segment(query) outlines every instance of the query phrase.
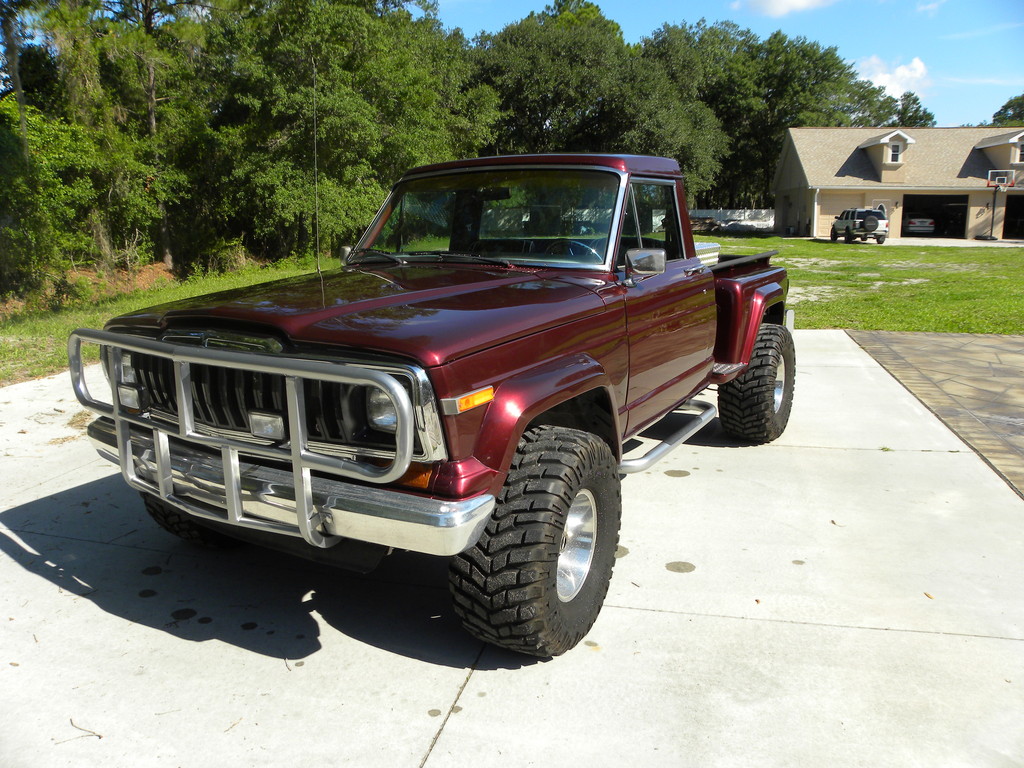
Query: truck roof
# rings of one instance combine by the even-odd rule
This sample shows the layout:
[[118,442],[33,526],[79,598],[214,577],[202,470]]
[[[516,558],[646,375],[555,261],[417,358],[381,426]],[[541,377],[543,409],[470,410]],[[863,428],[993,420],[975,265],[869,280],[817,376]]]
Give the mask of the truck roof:
[[465,159],[421,166],[408,171],[404,176],[414,176],[428,173],[469,168],[511,165],[572,165],[605,167],[634,174],[665,176],[681,179],[682,175],[677,160],[668,158],[625,154],[554,153],[545,154],[507,155]]

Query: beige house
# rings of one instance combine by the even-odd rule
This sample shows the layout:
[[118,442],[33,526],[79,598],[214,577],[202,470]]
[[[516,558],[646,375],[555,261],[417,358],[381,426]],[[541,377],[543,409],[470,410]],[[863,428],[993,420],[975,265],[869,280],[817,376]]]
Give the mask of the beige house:
[[[1024,238],[1024,128],[792,128],[787,133],[774,180],[776,229],[782,233],[828,237],[834,218],[847,208],[883,207],[889,217],[891,237],[928,236],[971,238],[992,234],[997,238]],[[989,170],[1014,170],[1018,186],[1001,193],[987,186]],[[935,221],[934,233],[904,232],[904,223],[912,217],[927,217]]]

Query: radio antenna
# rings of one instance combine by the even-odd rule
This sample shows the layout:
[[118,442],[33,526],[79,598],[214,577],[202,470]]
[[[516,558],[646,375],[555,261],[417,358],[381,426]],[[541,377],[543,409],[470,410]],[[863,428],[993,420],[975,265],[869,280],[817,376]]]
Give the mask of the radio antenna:
[[313,77],[313,154],[314,176],[314,201],[315,205],[314,216],[315,256],[317,274],[322,276],[320,261],[319,203],[318,184],[317,110],[317,72],[315,58],[311,58]]

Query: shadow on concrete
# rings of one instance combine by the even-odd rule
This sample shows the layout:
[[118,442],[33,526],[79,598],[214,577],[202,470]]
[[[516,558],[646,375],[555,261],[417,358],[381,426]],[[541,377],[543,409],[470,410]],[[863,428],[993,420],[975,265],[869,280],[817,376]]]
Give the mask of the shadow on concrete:
[[490,648],[481,654],[482,644],[465,633],[449,605],[445,559],[410,553],[394,553],[371,575],[355,574],[253,546],[224,550],[199,550],[161,531],[145,513],[140,498],[115,475],[0,512],[0,521],[10,532],[0,530],[0,550],[22,568],[53,583],[70,601],[85,599],[107,613],[190,642],[217,640],[255,653],[287,660],[301,660],[321,650],[321,623],[356,640],[407,657],[454,668],[515,669],[542,660]]
[[[727,448],[748,447],[754,444],[743,441],[727,433],[721,425],[720,419],[716,416],[686,442],[685,445],[705,447]],[[660,421],[642,431],[639,436],[646,440],[661,441],[667,439],[675,432],[684,427],[694,418],[687,413],[674,412],[667,415]],[[635,438],[627,441],[623,447],[627,453],[639,448],[642,443]]]

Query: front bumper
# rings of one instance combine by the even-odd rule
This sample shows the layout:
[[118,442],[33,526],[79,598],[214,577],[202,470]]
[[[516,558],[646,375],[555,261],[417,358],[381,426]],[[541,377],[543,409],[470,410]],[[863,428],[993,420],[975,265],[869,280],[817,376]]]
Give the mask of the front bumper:
[[[237,499],[229,503],[222,456],[170,436],[166,451],[158,450],[147,431],[133,429],[130,442],[132,455],[125,478],[132,486],[161,497],[165,501],[201,519],[296,537],[304,536],[298,521],[293,472],[239,459],[237,463]],[[346,538],[445,557],[461,552],[475,544],[495,505],[494,496],[486,494],[463,500],[434,499],[382,488],[370,487],[314,475],[308,479],[315,519],[310,522],[326,543]],[[115,424],[110,418],[100,418],[88,425],[89,438],[101,456],[125,467],[119,454]]]

